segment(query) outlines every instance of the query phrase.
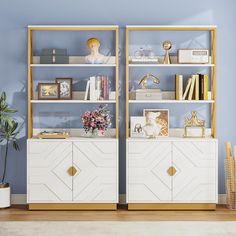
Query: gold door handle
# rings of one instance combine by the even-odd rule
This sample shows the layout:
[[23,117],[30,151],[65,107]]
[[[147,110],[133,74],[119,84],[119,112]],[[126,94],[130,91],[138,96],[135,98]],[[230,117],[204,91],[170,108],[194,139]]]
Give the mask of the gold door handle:
[[73,166],[71,166],[67,171],[70,176],[74,176],[77,172],[77,169]]
[[176,174],[177,170],[176,171],[175,167],[172,166],[168,168],[167,172],[170,176],[174,176]]

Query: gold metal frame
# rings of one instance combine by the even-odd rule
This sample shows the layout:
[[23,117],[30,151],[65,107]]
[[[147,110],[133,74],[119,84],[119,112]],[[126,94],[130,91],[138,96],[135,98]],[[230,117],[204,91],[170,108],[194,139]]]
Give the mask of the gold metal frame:
[[212,203],[131,203],[129,204],[128,205],[128,210],[215,210],[216,208],[216,204]]
[[33,70],[31,65],[33,61],[33,32],[38,31],[113,31],[115,32],[115,36],[116,42],[115,41],[116,65],[115,73],[116,75],[116,129],[116,138],[120,137],[119,136],[119,30],[118,26],[43,26],[31,25],[33,26],[28,26],[28,138],[32,138],[33,136],[33,109],[31,101],[33,98]]
[[214,101],[211,105],[211,134],[213,138],[217,138],[217,119],[216,114],[217,110],[216,91],[217,62],[216,59],[217,28],[214,26],[127,26],[126,29],[126,138],[130,138],[129,129],[129,33],[132,31],[208,31],[210,34],[211,50],[211,55],[212,61],[210,62],[214,65],[211,68],[211,82],[212,100]]
[[[211,44],[210,49],[212,61],[210,62],[214,65],[211,68],[211,85],[212,97],[213,103],[211,103],[211,136],[216,139],[217,135],[217,119],[216,114],[217,108],[216,93],[216,89],[217,63],[216,58],[217,28],[214,26],[127,26],[126,29],[126,138],[130,138],[129,125],[129,65],[129,33],[132,31],[208,31],[210,35]],[[187,204],[185,203],[164,203],[156,204],[131,203],[127,205],[129,210],[216,210],[216,204],[202,203]],[[170,174],[173,174],[172,169],[169,170]]]
[[[116,90],[116,138],[119,138],[119,27],[117,26],[28,26],[28,137],[29,139],[33,137],[33,109],[31,101],[33,98],[33,67],[31,66],[33,62],[33,33],[36,31],[111,31],[115,32],[115,46],[116,68],[115,67]],[[92,203],[83,204],[73,203],[34,203],[29,205],[29,209],[32,210],[117,210],[117,204],[109,203],[96,204]],[[68,174],[72,176],[76,173],[75,169],[72,167],[68,170]]]
[[31,210],[117,210],[117,204],[113,203],[72,203],[32,203],[28,205],[28,209]]

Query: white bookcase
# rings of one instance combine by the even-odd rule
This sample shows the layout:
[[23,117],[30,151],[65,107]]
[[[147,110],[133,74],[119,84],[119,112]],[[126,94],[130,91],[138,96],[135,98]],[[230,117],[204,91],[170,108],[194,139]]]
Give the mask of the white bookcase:
[[[101,210],[116,210],[118,201],[118,147],[119,127],[118,123],[119,95],[118,85],[119,73],[119,57],[118,53],[119,37],[119,28],[115,25],[86,26],[74,25],[30,25],[28,28],[28,130],[27,153],[27,199],[30,210],[56,209]],[[72,100],[38,100],[36,95],[34,86],[35,78],[34,70],[41,70],[45,67],[52,71],[58,68],[78,68],[78,72],[82,68],[88,69],[97,67],[102,75],[104,68],[115,71],[113,80],[115,96],[115,100],[103,100],[95,101],[74,99]],[[114,128],[108,130],[107,134],[103,137],[93,138],[86,138],[82,129],[68,128],[71,132],[70,138],[61,140],[55,139],[39,139],[35,136],[45,127],[38,128],[34,126],[34,106],[42,106],[46,104],[49,106],[67,104],[75,107],[88,104],[109,104],[114,107]],[[37,42],[35,34],[46,31],[51,32],[62,32],[66,34],[70,32],[80,31],[81,34],[89,32],[89,35],[110,31],[114,40],[113,49],[114,55],[111,56],[107,64],[85,64],[83,56],[69,56],[69,64],[40,64],[39,55],[34,55],[34,48]],[[52,131],[53,127],[44,129]],[[78,113],[78,118],[82,115]]]
[[[217,27],[212,25],[206,26],[184,26],[180,25],[166,26],[162,25],[142,26],[131,26],[126,26],[126,141],[126,162],[127,178],[126,189],[128,209],[133,210],[178,209],[197,209],[210,210],[215,209],[218,198],[218,143],[216,137],[216,48],[216,33]],[[183,71],[193,68],[195,72],[198,69],[206,69],[210,75],[211,100],[138,100],[130,99],[132,73],[140,68],[151,73],[160,68],[173,75],[174,68]],[[130,137],[130,111],[132,106],[150,108],[162,106],[176,105],[173,110],[178,110],[181,106],[192,106],[198,104],[204,106],[209,106],[210,127],[207,128],[207,138],[183,138],[184,131],[183,127],[174,128],[170,127],[170,137],[153,139],[139,138],[134,138]],[[149,38],[148,33],[152,32],[152,37],[161,38],[161,32],[178,33],[180,38],[182,33],[200,32],[201,31],[207,33],[210,44],[209,48],[211,59],[211,64],[150,64],[144,63],[135,64],[130,62],[131,52],[131,48],[137,39],[140,44],[140,38],[144,40],[141,44],[146,45],[151,40],[152,44],[154,40]],[[132,34],[139,32],[139,35],[132,38]],[[169,83],[175,83],[172,79]],[[172,37],[172,42],[174,45],[174,40]],[[175,111],[170,109],[170,113]],[[145,40],[145,34],[147,42]]]

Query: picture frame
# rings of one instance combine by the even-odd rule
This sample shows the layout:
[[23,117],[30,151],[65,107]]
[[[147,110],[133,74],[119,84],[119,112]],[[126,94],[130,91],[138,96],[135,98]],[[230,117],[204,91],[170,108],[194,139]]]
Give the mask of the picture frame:
[[144,109],[143,111],[143,115],[145,118],[146,125],[145,125],[144,129],[146,136],[147,137],[151,138],[164,137],[168,137],[169,135],[169,110],[167,109]]
[[38,83],[38,99],[41,100],[58,100],[59,98],[59,84],[57,83]]
[[130,119],[130,137],[137,138],[142,138],[146,136],[144,131],[143,128],[144,127],[146,123],[145,118],[144,116],[131,116]]
[[63,100],[72,100],[72,78],[56,78],[56,84],[57,82],[60,86],[59,87],[59,98]]

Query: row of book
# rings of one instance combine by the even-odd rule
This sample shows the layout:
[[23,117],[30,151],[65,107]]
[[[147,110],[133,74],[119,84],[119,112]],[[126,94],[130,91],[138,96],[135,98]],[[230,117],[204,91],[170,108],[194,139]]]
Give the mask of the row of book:
[[184,90],[183,79],[183,75],[176,74],[175,77],[175,96],[176,100],[208,100],[208,87],[209,79],[208,74],[194,74],[189,77],[186,84],[185,88]]
[[92,78],[91,76],[87,82],[85,94],[84,100],[90,100],[94,101],[101,100],[109,100],[109,89],[110,91],[109,84],[109,80],[108,76],[93,76]]

